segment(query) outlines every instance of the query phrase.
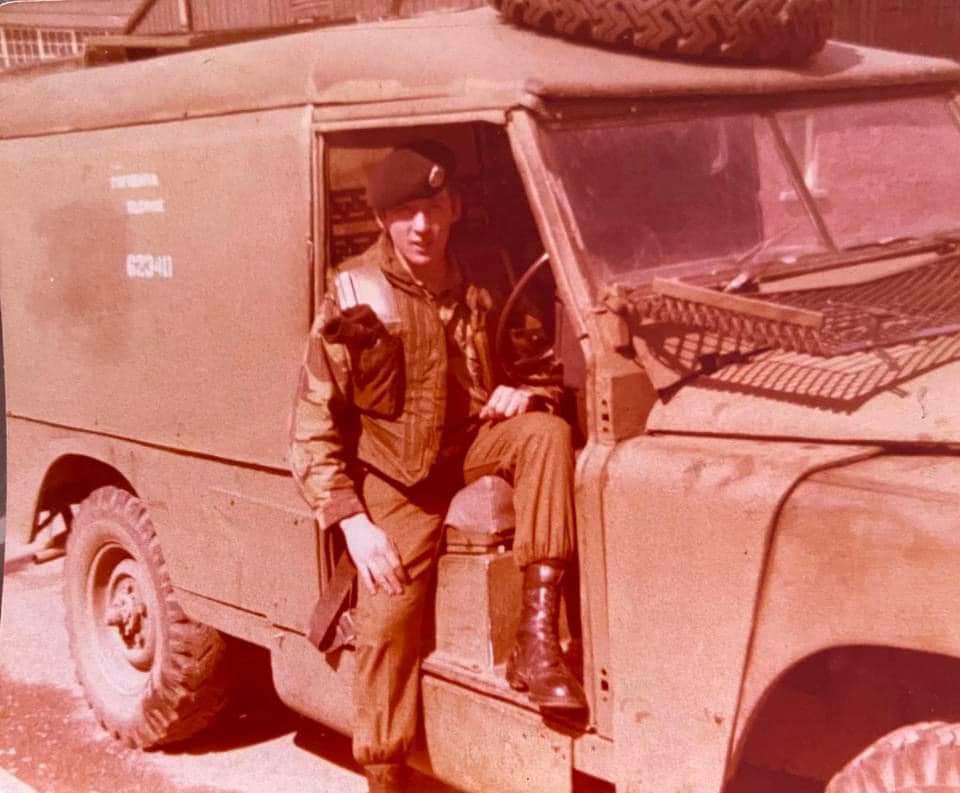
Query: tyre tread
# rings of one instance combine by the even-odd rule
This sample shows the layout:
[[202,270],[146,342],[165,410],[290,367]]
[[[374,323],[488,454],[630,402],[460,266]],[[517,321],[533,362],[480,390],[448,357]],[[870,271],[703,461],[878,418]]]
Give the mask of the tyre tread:
[[831,0],[489,0],[508,21],[557,35],[655,54],[739,61],[751,63],[800,63],[821,50],[832,31],[833,9]]
[[926,788],[960,790],[960,725],[941,722],[922,722],[895,730],[872,744],[834,776],[824,793],[887,793]]
[[[158,654],[162,665],[156,676],[150,675],[143,698],[141,719],[134,724],[116,724],[97,698],[90,695],[91,682],[87,680],[82,663],[74,662],[77,678],[99,723],[118,740],[132,747],[151,748],[183,740],[195,734],[213,722],[224,706],[229,685],[225,657],[225,642],[219,631],[188,619],[177,601],[153,524],[146,507],[136,496],[119,488],[108,486],[94,491],[79,507],[68,542],[68,563],[78,535],[90,523],[103,520],[120,521],[142,551],[143,563],[152,569],[166,618],[168,652]],[[67,596],[67,627],[71,652],[76,662],[83,650],[83,638],[79,636],[71,598]]]

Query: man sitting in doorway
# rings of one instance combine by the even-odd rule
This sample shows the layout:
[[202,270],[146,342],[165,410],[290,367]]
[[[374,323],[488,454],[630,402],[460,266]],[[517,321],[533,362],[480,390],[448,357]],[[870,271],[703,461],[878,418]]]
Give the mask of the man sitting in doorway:
[[446,510],[456,489],[488,473],[502,476],[513,484],[516,515],[514,555],[523,572],[523,613],[506,674],[512,687],[526,690],[541,710],[585,709],[583,689],[562,661],[557,630],[562,572],[574,552],[573,464],[570,426],[554,414],[559,394],[556,386],[504,383],[491,353],[490,334],[498,308],[482,281],[484,264],[458,248],[450,234],[461,213],[452,152],[437,141],[422,141],[394,149],[377,167],[368,181],[367,196],[383,234],[368,250],[338,267],[335,293],[325,300],[310,335],[296,400],[291,443],[291,468],[322,529],[340,528],[362,584],[355,613],[356,661],[353,750],[373,792],[403,790],[404,760],[416,734],[422,621]]

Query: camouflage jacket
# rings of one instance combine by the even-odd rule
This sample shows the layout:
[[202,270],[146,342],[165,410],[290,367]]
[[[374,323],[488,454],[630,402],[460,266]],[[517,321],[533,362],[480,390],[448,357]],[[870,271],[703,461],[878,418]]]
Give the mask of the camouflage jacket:
[[[413,485],[427,477],[446,439],[447,418],[460,420],[479,411],[503,376],[490,354],[499,306],[489,291],[470,282],[472,273],[484,273],[491,263],[458,251],[453,257],[462,272],[458,287],[433,296],[398,260],[384,236],[362,254],[341,264],[330,285],[341,285],[343,274],[365,276],[373,272],[386,284],[396,321],[382,325],[375,341],[338,338],[331,331],[351,310],[344,310],[344,295],[331,288],[320,309],[309,336],[292,415],[290,457],[293,476],[324,529],[363,509],[354,482],[365,465],[406,486]],[[448,366],[458,365],[469,404],[456,406],[456,416],[448,417]],[[556,406],[561,389],[553,384],[538,385],[536,375],[521,386]],[[557,368],[552,362],[542,368],[555,376]]]

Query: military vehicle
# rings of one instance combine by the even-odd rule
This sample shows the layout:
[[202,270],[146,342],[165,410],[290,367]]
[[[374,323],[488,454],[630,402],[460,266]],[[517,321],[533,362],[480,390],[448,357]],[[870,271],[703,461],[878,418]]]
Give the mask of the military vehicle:
[[[563,359],[568,415],[577,433],[578,585],[567,600],[567,648],[581,668],[591,708],[583,721],[546,721],[502,675],[518,611],[519,579],[510,551],[509,499],[488,481],[462,498],[439,563],[434,628],[424,640],[422,767],[467,792],[615,790],[632,793],[733,791],[757,778],[763,791],[958,791],[960,626],[952,613],[960,579],[960,401],[960,141],[957,64],[831,42],[805,66],[744,65],[639,56],[532,33],[502,22],[493,9],[320,30],[97,68],[29,74],[0,81],[0,286],[6,378],[10,532],[20,542],[66,541],[65,586],[70,642],[79,680],[101,725],[130,746],[155,747],[186,739],[213,721],[229,692],[232,650],[246,642],[267,650],[277,693],[291,709],[349,734],[353,649],[322,652],[309,639],[311,618],[332,590],[339,549],[332,534],[320,536],[287,471],[288,419],[306,336],[332,266],[372,242],[377,230],[364,200],[364,173],[388,148],[423,136],[445,141],[458,155],[465,210],[459,234],[502,250],[500,277],[519,302],[539,300],[555,318],[540,341]],[[497,344],[508,359],[525,330],[507,318]]]

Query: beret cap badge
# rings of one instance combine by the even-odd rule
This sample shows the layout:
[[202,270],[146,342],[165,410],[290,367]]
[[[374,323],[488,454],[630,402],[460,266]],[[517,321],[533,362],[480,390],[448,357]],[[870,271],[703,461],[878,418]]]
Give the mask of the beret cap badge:
[[446,173],[444,168],[438,164],[434,164],[430,170],[427,179],[429,186],[438,190],[443,187],[446,181]]
[[370,172],[367,182],[367,202],[376,211],[385,211],[413,200],[431,197],[451,183],[456,169],[456,161],[450,149],[437,141],[421,140],[395,148]]

